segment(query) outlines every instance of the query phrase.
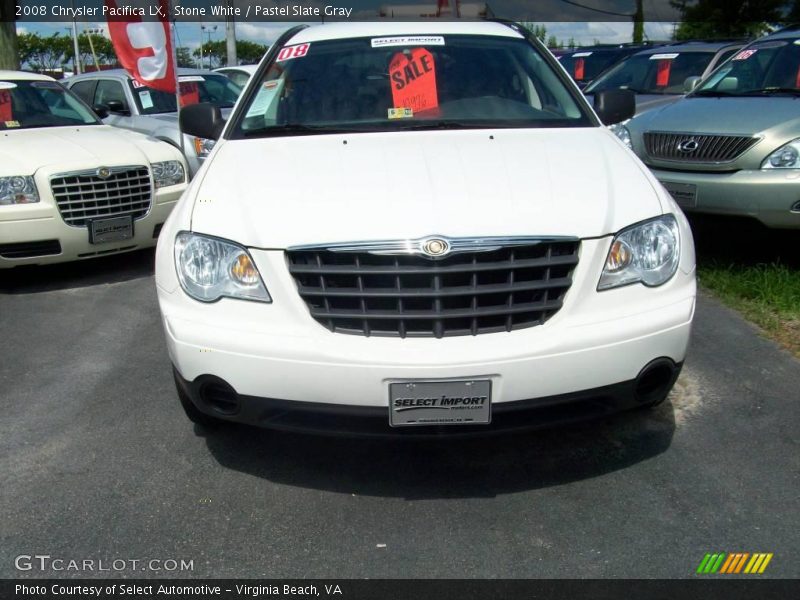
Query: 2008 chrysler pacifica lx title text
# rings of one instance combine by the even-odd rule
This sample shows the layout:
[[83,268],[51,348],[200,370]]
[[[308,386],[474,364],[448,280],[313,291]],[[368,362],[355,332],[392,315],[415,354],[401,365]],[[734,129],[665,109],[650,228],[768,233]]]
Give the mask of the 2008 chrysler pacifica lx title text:
[[215,106],[198,104],[182,110],[181,125],[188,134],[219,141],[166,224],[158,244],[156,277],[161,311],[179,396],[190,419],[205,424],[226,420],[283,429],[381,435],[463,434],[513,430],[658,403],[669,394],[685,357],[695,303],[694,248],[687,221],[672,199],[636,158],[604,125],[630,118],[635,107],[629,90],[598,93],[595,114],[554,58],[518,26],[496,22],[467,23],[348,23],[291,29],[270,49],[226,123]]

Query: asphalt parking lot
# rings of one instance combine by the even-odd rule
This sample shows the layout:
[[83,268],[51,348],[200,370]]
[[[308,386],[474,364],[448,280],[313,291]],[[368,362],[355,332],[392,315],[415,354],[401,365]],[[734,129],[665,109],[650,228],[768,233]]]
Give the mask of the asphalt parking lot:
[[800,511],[800,363],[736,315],[705,295],[699,300],[689,360],[670,400],[655,411],[626,415],[613,420],[521,436],[468,441],[384,442],[309,437],[232,426],[208,436],[185,420],[176,398],[159,319],[152,274],[152,251],[89,262],[0,273],[0,471],[3,480],[0,498],[0,577],[89,575],[93,573],[17,572],[13,566],[16,555],[40,553],[68,559],[192,559],[192,573],[118,573],[122,575],[214,577],[691,577],[705,552],[774,552],[766,577],[799,577],[800,545],[795,522]]

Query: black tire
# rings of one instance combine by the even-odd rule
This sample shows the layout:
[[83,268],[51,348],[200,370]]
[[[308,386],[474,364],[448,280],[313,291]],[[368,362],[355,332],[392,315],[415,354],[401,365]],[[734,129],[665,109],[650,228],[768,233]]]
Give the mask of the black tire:
[[222,422],[221,420],[201,412],[193,403],[177,379],[177,374],[174,373],[176,390],[182,407],[188,419],[194,423],[208,430],[213,430],[218,428]]

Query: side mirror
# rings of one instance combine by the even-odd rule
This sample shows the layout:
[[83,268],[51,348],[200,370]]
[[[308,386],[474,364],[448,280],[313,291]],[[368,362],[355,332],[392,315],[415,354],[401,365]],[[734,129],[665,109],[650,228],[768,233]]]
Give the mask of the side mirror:
[[105,105],[109,113],[113,114],[117,114],[126,116],[130,115],[130,112],[124,105],[121,101],[113,100],[108,100]]
[[109,109],[107,105],[101,104],[97,104],[92,107],[92,109],[95,113],[100,119],[106,119],[109,115]]
[[604,125],[611,125],[619,123],[633,117],[636,111],[636,105],[635,94],[631,90],[621,89],[612,89],[594,93],[594,109]]
[[683,88],[685,94],[689,94],[697,88],[700,83],[702,79],[700,76],[689,76],[684,82]]
[[222,116],[220,108],[215,105],[207,103],[198,103],[181,108],[179,120],[181,132],[195,137],[215,140],[219,139],[224,127],[225,121]]

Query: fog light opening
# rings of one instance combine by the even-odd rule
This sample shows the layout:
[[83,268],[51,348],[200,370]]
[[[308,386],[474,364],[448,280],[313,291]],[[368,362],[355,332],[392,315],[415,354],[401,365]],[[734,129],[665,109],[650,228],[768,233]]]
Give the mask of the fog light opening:
[[218,379],[207,381],[202,384],[199,390],[199,395],[202,402],[215,411],[223,415],[233,415],[239,412],[240,406],[240,400],[238,395],[234,389],[227,383]]
[[674,383],[676,376],[676,367],[673,361],[665,358],[656,360],[647,365],[640,373],[636,380],[635,391],[637,401],[643,404],[657,404],[665,400]]

